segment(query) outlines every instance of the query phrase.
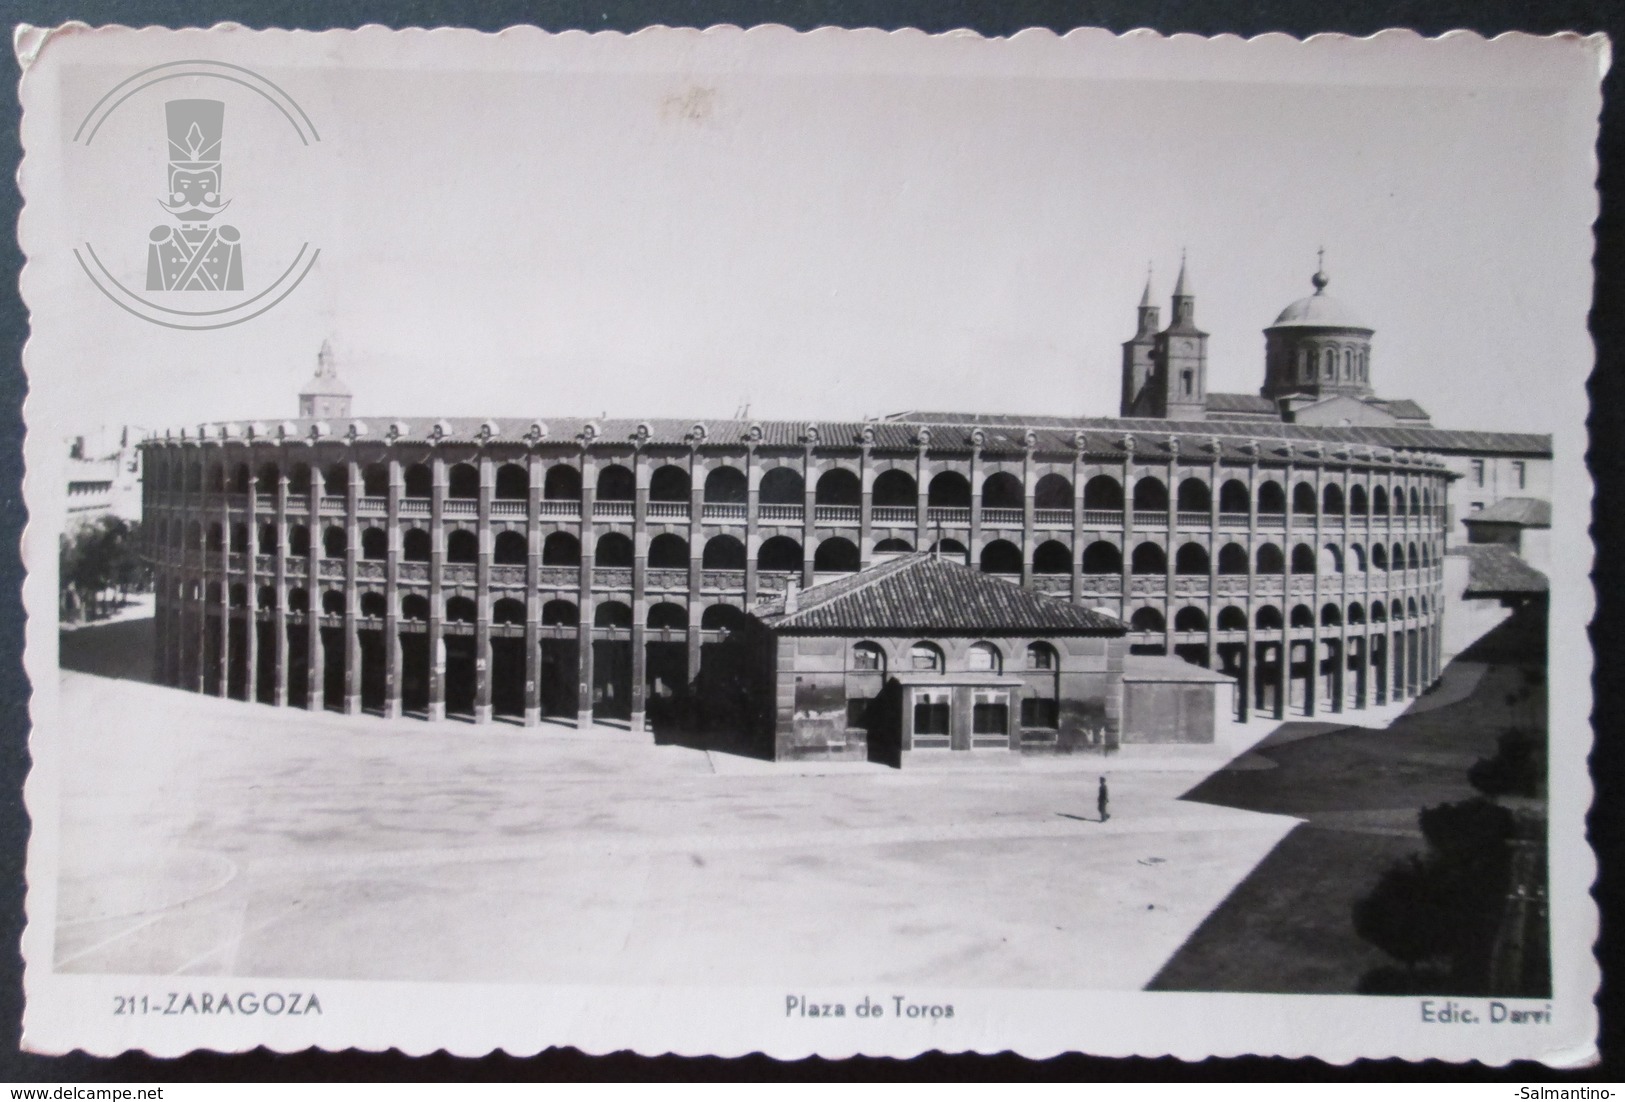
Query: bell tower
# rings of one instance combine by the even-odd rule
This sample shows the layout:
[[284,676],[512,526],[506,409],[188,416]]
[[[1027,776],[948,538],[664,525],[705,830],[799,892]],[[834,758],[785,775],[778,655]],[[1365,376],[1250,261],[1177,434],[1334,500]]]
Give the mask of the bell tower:
[[1137,329],[1133,338],[1122,345],[1122,386],[1120,402],[1120,416],[1157,416],[1151,409],[1151,390],[1155,368],[1154,352],[1157,332],[1160,324],[1159,309],[1152,303],[1152,273],[1148,266],[1147,280],[1138,309]]
[[1195,296],[1187,272],[1186,260],[1182,251],[1180,272],[1172,295],[1172,316],[1169,327],[1157,335],[1155,355],[1162,409],[1155,415],[1175,420],[1203,420],[1206,416],[1206,378],[1208,334],[1198,328],[1194,320]]
[[299,417],[305,418],[341,420],[350,417],[352,392],[337,376],[331,344],[325,339],[317,356],[316,372],[299,393]]

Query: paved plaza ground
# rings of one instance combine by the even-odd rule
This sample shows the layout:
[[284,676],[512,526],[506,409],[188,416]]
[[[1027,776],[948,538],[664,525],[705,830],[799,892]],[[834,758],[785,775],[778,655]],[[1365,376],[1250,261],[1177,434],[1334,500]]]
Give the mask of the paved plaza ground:
[[[377,720],[224,701],[139,682],[147,620],[65,633],[62,682],[65,793],[56,964],[59,971],[571,983],[822,985],[879,979],[947,986],[1140,989],[1297,820],[1178,799],[1226,757],[1032,759],[1001,755],[900,770],[865,763],[783,766],[665,745],[622,730]],[[1112,818],[1095,822],[1095,777],[1110,775]]]

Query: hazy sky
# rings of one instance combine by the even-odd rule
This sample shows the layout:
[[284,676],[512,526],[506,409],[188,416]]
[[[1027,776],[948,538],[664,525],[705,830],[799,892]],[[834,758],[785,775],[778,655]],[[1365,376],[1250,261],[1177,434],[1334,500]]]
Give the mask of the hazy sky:
[[[1150,261],[1164,315],[1181,248],[1188,248],[1199,323],[1211,333],[1210,389],[1255,392],[1262,380],[1263,327],[1309,287],[1317,247],[1325,246],[1332,293],[1376,329],[1371,371],[1380,395],[1416,398],[1445,426],[1549,430],[1579,409],[1592,356],[1588,335],[1595,89],[1583,49],[1538,43],[1319,43],[1160,40],[811,39],[731,32],[710,39],[529,34],[465,39],[461,55],[424,37],[232,36],[207,48],[268,74],[309,112],[322,141],[303,148],[260,99],[217,81],[173,81],[132,97],[87,150],[68,141],[89,106],[142,64],[197,55],[186,39],[117,42],[93,34],[56,44],[72,59],[26,89],[30,265],[32,423],[157,425],[288,417],[322,340],[330,338],[359,415],[728,416],[746,401],[759,418],[850,418],[912,408],[1115,414],[1120,357]],[[290,298],[258,320],[210,334],[168,331],[120,312],[86,281],[70,251],[86,240],[139,285],[148,229],[165,221],[162,102],[183,95],[226,99],[225,220],[242,231],[246,283],[261,287],[301,240],[322,248],[316,270]]]

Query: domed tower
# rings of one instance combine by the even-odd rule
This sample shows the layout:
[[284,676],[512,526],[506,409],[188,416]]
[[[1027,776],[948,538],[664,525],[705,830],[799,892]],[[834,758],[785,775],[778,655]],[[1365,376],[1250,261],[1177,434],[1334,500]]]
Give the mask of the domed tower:
[[1133,338],[1123,343],[1122,370],[1122,386],[1120,402],[1120,417],[1157,416],[1150,403],[1150,386],[1155,368],[1155,351],[1157,334],[1160,324],[1160,311],[1152,302],[1152,274],[1148,268],[1146,285],[1139,305],[1137,330]]
[[1369,374],[1369,353],[1373,331],[1337,300],[1324,293],[1330,279],[1324,271],[1323,255],[1312,281],[1314,293],[1290,304],[1266,330],[1266,378],[1260,394],[1275,401],[1290,397],[1318,399],[1342,394],[1365,400],[1373,395]]
[[337,375],[330,343],[324,340],[318,355],[316,373],[299,392],[299,416],[303,418],[328,419],[347,419],[351,411],[351,391]]

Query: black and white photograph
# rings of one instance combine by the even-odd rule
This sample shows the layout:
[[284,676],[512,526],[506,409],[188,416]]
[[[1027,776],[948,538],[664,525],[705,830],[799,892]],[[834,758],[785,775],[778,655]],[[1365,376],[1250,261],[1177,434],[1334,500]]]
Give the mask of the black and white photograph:
[[551,1046],[688,1055],[1264,1055],[1586,1063],[1596,1057],[1594,859],[1589,844],[1591,482],[1584,461],[1602,37],[1061,35],[656,27],[633,33],[169,30],[22,28],[22,292],[29,311],[25,567],[31,704],[24,1046],[39,1053],[337,1048],[529,1054]]

